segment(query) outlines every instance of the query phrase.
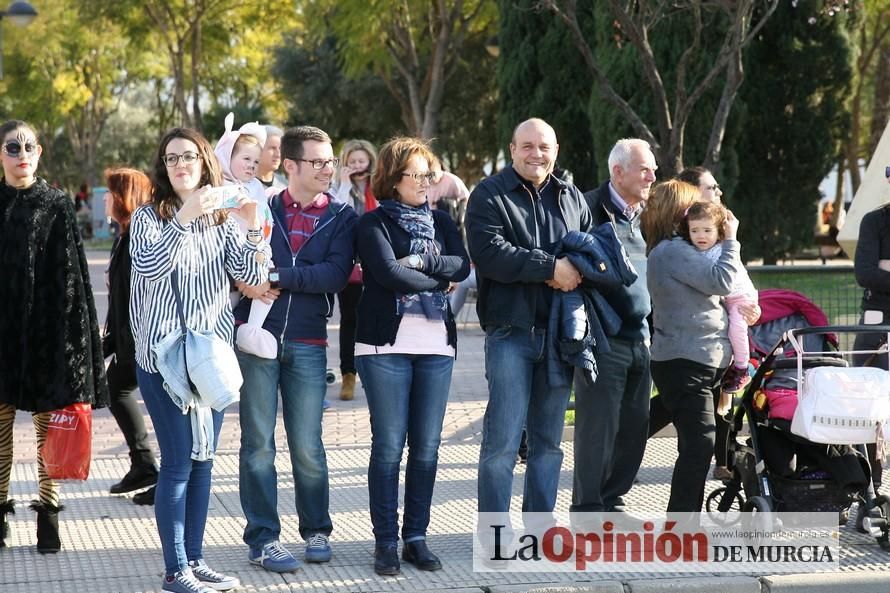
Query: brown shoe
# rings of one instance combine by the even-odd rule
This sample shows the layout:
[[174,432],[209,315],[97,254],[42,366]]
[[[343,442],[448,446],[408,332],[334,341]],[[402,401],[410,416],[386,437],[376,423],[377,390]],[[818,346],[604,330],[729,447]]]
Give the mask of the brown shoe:
[[340,399],[346,401],[354,399],[354,395],[356,380],[356,373],[352,372],[350,373],[344,373],[342,376],[342,382],[340,395]]

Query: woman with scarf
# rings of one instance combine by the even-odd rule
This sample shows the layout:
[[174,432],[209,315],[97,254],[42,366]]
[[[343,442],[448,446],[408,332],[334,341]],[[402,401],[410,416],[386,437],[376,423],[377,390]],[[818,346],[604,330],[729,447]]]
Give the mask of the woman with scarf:
[[402,536],[403,548],[402,559],[422,570],[440,570],[441,562],[426,546],[425,540],[436,473],[439,443],[450,385],[456,345],[456,325],[446,295],[452,284],[465,279],[469,272],[469,260],[457,228],[446,213],[429,209],[426,193],[433,177],[428,165],[433,157],[427,145],[415,138],[395,138],[382,147],[372,181],[373,194],[379,198],[379,208],[363,215],[358,224],[357,248],[364,265],[364,288],[358,311],[356,342],[356,366],[367,396],[372,430],[371,456],[368,473],[370,509],[375,538],[375,572],[382,575],[399,574],[400,566],[397,552],[399,472],[404,444],[408,444]]

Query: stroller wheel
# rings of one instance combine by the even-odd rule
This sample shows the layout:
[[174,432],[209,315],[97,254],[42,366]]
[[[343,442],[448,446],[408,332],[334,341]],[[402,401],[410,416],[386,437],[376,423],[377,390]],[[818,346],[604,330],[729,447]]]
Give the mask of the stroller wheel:
[[773,530],[773,517],[772,508],[769,500],[761,496],[755,496],[750,498],[744,503],[742,516],[743,526],[747,531],[758,532],[768,532]]
[[724,486],[716,489],[710,493],[705,502],[705,507],[709,517],[716,525],[727,526],[737,523],[740,519],[744,503],[742,497],[737,488],[727,487]]

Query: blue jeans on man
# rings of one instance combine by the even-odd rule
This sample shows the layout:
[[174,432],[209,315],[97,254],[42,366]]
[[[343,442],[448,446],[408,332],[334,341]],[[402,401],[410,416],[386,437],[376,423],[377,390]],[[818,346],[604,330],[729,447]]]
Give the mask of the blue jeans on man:
[[329,511],[329,486],[327,462],[322,440],[322,406],[326,390],[326,350],[324,346],[287,341],[279,350],[278,359],[266,359],[241,352],[237,353],[244,381],[239,409],[242,434],[239,467],[239,481],[241,505],[247,521],[243,539],[253,549],[279,539],[281,527],[277,506],[278,498],[278,484],[275,466],[276,445],[274,437],[280,388],[284,423],[294,478],[295,504],[298,515],[300,535],[307,540],[314,534],[329,535],[333,529]]
[[430,519],[430,511],[437,470],[438,452],[454,362],[453,357],[438,355],[382,354],[356,357],[356,364],[367,397],[372,431],[372,441],[368,477],[370,512],[377,547],[395,546],[398,541],[398,515],[399,473],[403,450],[407,440],[408,450],[405,480],[405,497],[402,532],[402,541],[406,543],[425,539]]
[[[172,575],[187,567],[189,561],[203,559],[203,539],[209,506],[213,460],[195,462],[191,457],[193,439],[190,415],[182,413],[163,386],[164,382],[160,373],[150,373],[137,366],[137,379],[144,402],[151,418],[161,455],[160,469],[155,494],[155,514],[167,575]],[[214,434],[213,450],[216,450],[224,413],[212,410]]]
[[565,419],[565,411],[570,395],[571,367],[565,366],[565,387],[553,388],[548,385],[546,353],[546,331],[489,325],[486,329],[485,350],[486,375],[489,389],[489,399],[483,422],[483,434],[479,465],[478,490],[478,512],[509,512],[512,491],[513,473],[523,428],[526,427],[528,438],[528,456],[522,508],[523,512],[550,512],[554,509],[563,456],[560,446]]

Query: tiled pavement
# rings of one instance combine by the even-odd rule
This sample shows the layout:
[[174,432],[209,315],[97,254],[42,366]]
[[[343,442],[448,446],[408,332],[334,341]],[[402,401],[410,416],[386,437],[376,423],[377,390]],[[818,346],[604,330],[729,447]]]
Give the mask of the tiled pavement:
[[[378,577],[372,570],[373,542],[367,508],[366,473],[370,436],[366,407],[361,387],[352,403],[337,400],[339,383],[328,388],[332,407],[323,418],[330,471],[334,558],[330,564],[308,565],[295,574],[277,575],[249,565],[240,535],[244,526],[238,497],[237,454],[239,435],[236,407],[228,411],[214,470],[214,485],[205,543],[206,556],[211,565],[240,577],[243,591],[371,592],[398,591],[522,591],[546,586],[574,586],[576,590],[757,590],[769,588],[767,581],[712,576],[704,580],[668,578],[644,581],[653,575],[473,573],[471,558],[471,535],[475,514],[476,470],[485,398],[482,345],[483,337],[471,318],[462,330],[444,431],[429,539],[431,547],[443,558],[444,570],[428,574],[404,565],[401,577]],[[159,591],[163,565],[151,507],[133,506],[129,496],[110,496],[107,489],[128,470],[126,448],[111,415],[105,409],[94,414],[94,461],[89,481],[63,485],[62,496],[67,509],[61,515],[63,553],[43,557],[37,553],[34,515],[21,504],[12,519],[11,547],[0,551],[0,593],[62,592],[121,593]],[[829,590],[854,590],[857,577],[876,575],[890,569],[890,557],[871,540],[847,527],[841,530],[842,553],[841,572],[818,580]],[[657,512],[666,506],[675,439],[651,439],[637,484],[627,498],[630,509]],[[37,497],[33,431],[29,416],[20,413],[15,426],[16,451],[11,496],[23,503]],[[302,547],[297,530],[289,463],[285,453],[278,456],[280,507],[283,523],[282,541],[297,553]],[[572,443],[566,442],[557,508],[566,508],[571,501]],[[514,485],[514,505],[520,501],[524,467],[519,465]],[[334,338],[328,360],[338,360]],[[93,267],[101,271],[101,254],[91,254],[97,262]],[[97,300],[104,317],[104,296],[98,293]],[[285,443],[279,425],[278,442]]]

